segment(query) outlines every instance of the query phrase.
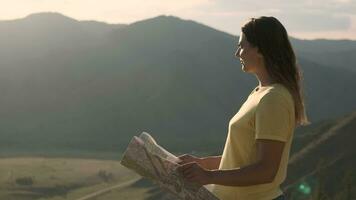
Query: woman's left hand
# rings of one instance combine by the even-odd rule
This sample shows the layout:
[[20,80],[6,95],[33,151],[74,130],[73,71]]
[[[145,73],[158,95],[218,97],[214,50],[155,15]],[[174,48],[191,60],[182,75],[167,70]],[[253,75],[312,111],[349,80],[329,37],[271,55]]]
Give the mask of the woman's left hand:
[[177,167],[177,171],[182,174],[184,178],[188,181],[200,184],[200,185],[204,185],[212,183],[211,182],[211,171],[207,170],[202,167],[196,162],[190,162]]

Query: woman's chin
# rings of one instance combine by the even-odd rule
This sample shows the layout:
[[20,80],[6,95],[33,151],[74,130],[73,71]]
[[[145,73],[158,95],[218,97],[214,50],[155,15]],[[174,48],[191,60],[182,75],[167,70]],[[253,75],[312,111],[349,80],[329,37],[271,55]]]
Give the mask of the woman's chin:
[[248,73],[253,73],[249,68],[244,65],[241,65],[242,69],[243,72]]

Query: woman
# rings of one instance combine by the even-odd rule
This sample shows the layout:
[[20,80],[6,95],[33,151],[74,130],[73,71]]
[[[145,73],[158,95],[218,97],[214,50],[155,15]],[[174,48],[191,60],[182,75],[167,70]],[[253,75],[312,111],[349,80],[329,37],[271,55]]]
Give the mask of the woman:
[[274,17],[262,17],[255,19],[253,18],[243,26],[235,56],[240,59],[243,71],[254,74],[258,80],[259,84],[250,94],[235,116],[230,120],[228,134],[222,156],[199,158],[189,155],[180,156],[181,162],[178,171],[189,181],[198,183],[202,185],[213,184],[213,193],[222,200],[260,200],[285,199],[280,185],[286,177],[288,160],[293,137],[294,130],[297,125],[305,125],[309,123],[305,112],[301,82],[301,76],[296,63],[296,58],[285,29],[281,23]]

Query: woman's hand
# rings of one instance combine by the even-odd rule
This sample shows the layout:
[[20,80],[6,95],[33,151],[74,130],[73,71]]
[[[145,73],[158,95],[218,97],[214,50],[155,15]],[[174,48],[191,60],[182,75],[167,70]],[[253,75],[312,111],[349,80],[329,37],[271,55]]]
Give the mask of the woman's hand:
[[210,170],[215,170],[219,168],[220,163],[221,159],[221,155],[219,156],[212,156],[199,158],[188,154],[185,154],[178,157],[181,161],[177,163],[181,165],[191,162],[195,162],[205,169]]
[[203,185],[210,184],[211,182],[211,171],[205,169],[196,162],[188,162],[188,163],[181,165],[175,169],[180,173],[181,173],[186,180],[190,182],[198,183],[199,185]]
[[178,157],[181,161],[177,163],[181,165],[188,163],[195,162],[201,164],[202,164],[201,162],[201,158],[196,157],[192,155],[186,154],[184,154]]

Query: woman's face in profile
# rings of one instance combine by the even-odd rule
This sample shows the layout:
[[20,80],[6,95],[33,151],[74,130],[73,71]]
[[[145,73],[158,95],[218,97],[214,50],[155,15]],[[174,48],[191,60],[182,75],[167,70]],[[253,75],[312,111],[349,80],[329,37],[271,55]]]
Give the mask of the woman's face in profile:
[[243,72],[247,72],[254,73],[258,68],[261,56],[261,55],[258,51],[258,47],[254,47],[247,41],[246,37],[243,32],[241,32],[238,43],[237,50],[235,54],[236,57],[240,59],[241,64]]

